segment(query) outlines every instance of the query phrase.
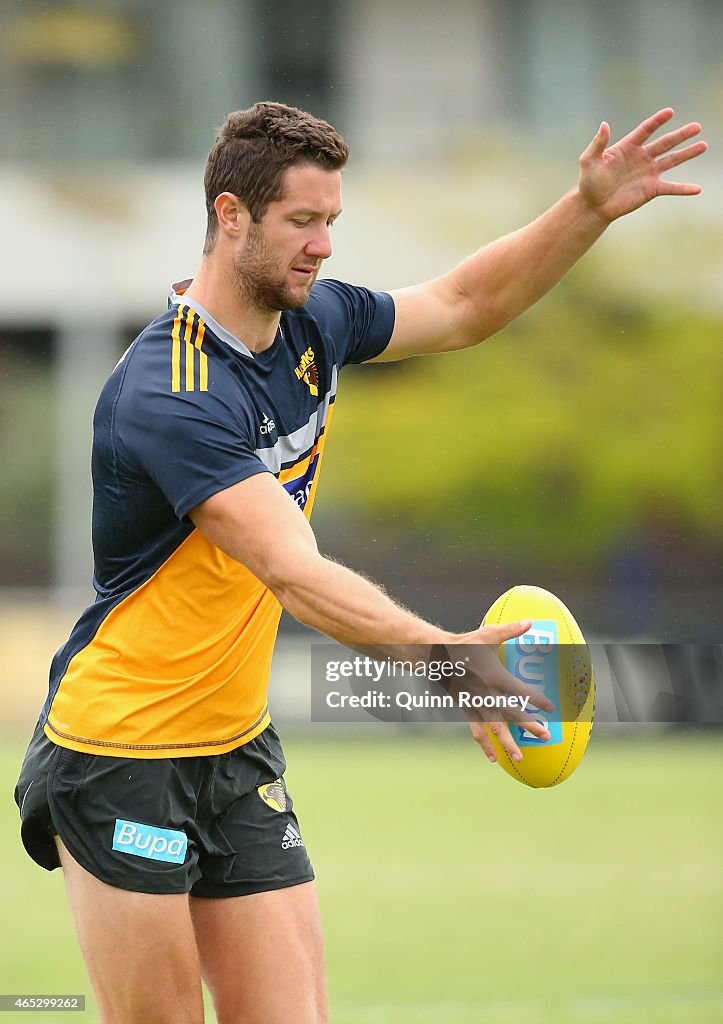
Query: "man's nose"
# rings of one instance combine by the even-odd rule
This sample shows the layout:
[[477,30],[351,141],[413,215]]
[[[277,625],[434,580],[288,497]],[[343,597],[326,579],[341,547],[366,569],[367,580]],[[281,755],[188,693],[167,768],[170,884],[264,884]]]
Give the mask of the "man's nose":
[[309,242],[306,247],[305,252],[308,256],[320,259],[326,259],[332,254],[332,248],[329,229],[325,226],[324,228],[319,230]]

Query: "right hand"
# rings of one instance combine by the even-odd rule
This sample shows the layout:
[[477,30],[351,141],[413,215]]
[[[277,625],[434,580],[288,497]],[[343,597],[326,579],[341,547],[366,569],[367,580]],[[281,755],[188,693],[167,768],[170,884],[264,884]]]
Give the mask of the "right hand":
[[490,736],[494,735],[507,753],[516,762],[522,760],[522,754],[509,729],[509,722],[514,722],[543,742],[550,739],[550,733],[542,723],[529,715],[530,704],[541,711],[554,712],[556,707],[537,688],[524,685],[504,668],[499,658],[499,645],[525,633],[531,626],[531,619],[498,625],[483,625],[469,633],[448,638],[447,643],[468,646],[469,670],[462,684],[455,683],[455,688],[483,695],[529,697],[528,708],[484,709],[465,708],[473,737],[491,762],[497,762],[497,755]]

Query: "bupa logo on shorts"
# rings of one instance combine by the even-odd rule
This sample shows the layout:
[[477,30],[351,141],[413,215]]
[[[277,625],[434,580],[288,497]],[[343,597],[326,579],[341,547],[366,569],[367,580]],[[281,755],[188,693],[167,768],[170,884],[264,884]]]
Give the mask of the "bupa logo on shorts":
[[153,860],[179,864],[184,863],[188,842],[187,835],[183,832],[116,818],[112,849],[116,851]]

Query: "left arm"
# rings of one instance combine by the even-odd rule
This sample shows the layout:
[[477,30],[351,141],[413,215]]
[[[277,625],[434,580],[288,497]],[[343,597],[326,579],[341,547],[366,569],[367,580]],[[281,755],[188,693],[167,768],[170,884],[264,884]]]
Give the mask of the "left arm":
[[706,144],[701,141],[671,153],[674,148],[699,133],[700,125],[694,122],[649,142],[651,135],[674,115],[668,107],[649,118],[609,149],[610,129],[605,122],[580,158],[579,184],[531,224],[484,247],[447,274],[428,283],[392,292],[396,313],[393,336],[378,361],[397,360],[411,355],[454,350],[471,346],[496,333],[547,293],[595,242],[612,221],[636,209],[660,195],[695,195],[701,191],[699,185],[668,182],[661,178],[662,173],[705,152]]

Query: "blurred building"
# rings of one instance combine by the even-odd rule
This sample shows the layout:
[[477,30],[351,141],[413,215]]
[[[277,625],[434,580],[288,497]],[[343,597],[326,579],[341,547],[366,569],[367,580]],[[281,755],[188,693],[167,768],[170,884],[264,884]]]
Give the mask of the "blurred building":
[[682,117],[711,115],[723,102],[718,43],[723,35],[723,6],[716,0],[685,0],[663,5],[655,0],[459,0],[443,6],[430,0],[366,0],[307,0],[303,5],[285,0],[155,0],[87,0],[73,3],[1,0],[2,33],[3,161],[73,167],[109,162],[113,165],[152,161],[197,161],[206,155],[213,130],[227,112],[264,97],[296,103],[336,122],[364,160],[425,156],[458,142],[465,135],[534,133],[538,146],[566,145],[579,128],[585,133],[603,116],[620,125],[632,123],[651,108],[674,99]]

